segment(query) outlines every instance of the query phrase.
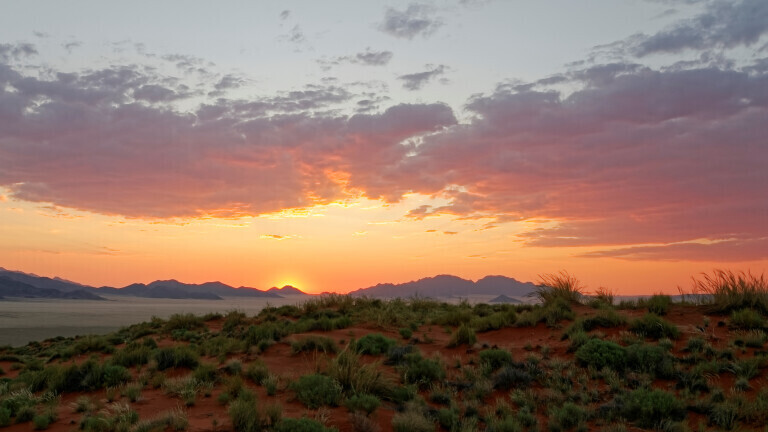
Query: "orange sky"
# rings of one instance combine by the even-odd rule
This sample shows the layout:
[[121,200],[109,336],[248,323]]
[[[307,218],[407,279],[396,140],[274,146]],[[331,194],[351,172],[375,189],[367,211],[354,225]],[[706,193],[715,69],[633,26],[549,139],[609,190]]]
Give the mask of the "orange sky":
[[[218,280],[234,286],[249,286],[261,289],[291,284],[312,293],[327,291],[345,292],[383,282],[403,282],[437,274],[450,274],[475,279],[491,274],[500,274],[534,282],[539,274],[565,269],[577,276],[590,288],[607,287],[624,294],[644,294],[658,292],[677,292],[677,286],[690,287],[690,276],[719,267],[722,263],[674,261],[653,262],[616,259],[574,257],[596,248],[545,248],[524,246],[517,234],[530,228],[527,223],[509,223],[493,229],[483,229],[484,221],[462,221],[450,216],[433,217],[422,220],[402,220],[403,211],[424,197],[411,197],[404,204],[388,206],[368,200],[342,205],[318,206],[307,210],[233,219],[189,219],[173,221],[152,221],[99,215],[7,199],[0,202],[1,234],[0,260],[5,268],[64,278],[91,285],[123,286],[132,283],[172,278],[192,283]],[[734,269],[765,270],[766,262],[757,261],[727,266]]]

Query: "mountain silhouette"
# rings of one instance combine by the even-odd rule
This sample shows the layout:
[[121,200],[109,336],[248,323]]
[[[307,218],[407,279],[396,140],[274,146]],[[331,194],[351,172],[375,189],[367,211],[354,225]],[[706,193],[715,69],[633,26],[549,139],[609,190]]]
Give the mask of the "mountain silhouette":
[[536,287],[533,283],[516,281],[516,279],[503,276],[487,276],[475,282],[452,275],[437,275],[437,276],[425,278],[400,284],[384,283],[350,292],[350,295],[389,298],[402,298],[414,296],[435,297],[466,297],[474,295],[503,295],[517,297],[525,296],[534,291]]
[[41,288],[0,275],[0,300],[7,297],[20,298],[38,298],[63,299],[105,300],[105,299],[84,289],[68,291],[63,291],[51,288]]

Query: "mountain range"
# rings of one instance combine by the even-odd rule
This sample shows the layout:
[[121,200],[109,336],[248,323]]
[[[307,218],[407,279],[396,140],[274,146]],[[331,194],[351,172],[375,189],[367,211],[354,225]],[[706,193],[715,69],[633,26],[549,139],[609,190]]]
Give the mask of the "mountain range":
[[[142,297],[150,298],[219,300],[225,297],[277,298],[308,295],[298,289],[288,285],[281,288],[274,287],[266,290],[240,286],[236,288],[220,282],[208,282],[200,284],[190,284],[172,280],[158,280],[148,284],[136,283],[119,288],[105,286],[96,288],[59,278],[42,277],[37,275],[4,269],[0,267],[0,299],[7,297],[69,299],[106,300],[101,295]],[[517,281],[513,278],[502,276],[490,276],[474,281],[450,275],[438,275],[400,284],[385,283],[349,292],[353,296],[363,296],[381,298],[405,298],[415,296],[439,298],[468,297],[475,295],[486,295],[499,296],[495,300],[500,302],[515,301],[512,297],[523,297],[534,291],[536,287],[533,283]]]
[[516,281],[516,279],[504,276],[487,276],[476,281],[469,280],[450,275],[439,275],[399,284],[384,283],[350,292],[350,295],[389,298],[418,296],[429,297],[467,297],[475,295],[492,295],[497,296],[502,295],[514,297],[523,297],[534,291],[536,287],[533,283]]
[[128,296],[150,298],[219,300],[225,297],[238,297],[281,298],[287,296],[307,295],[301,291],[291,286],[285,286],[281,288],[273,287],[266,291],[243,286],[236,288],[220,282],[210,282],[199,284],[189,284],[180,282],[176,280],[158,280],[148,284],[136,283],[119,288],[105,286],[96,288],[59,278],[43,277],[23,272],[7,270],[0,266],[0,298],[10,297],[105,300],[101,295]]

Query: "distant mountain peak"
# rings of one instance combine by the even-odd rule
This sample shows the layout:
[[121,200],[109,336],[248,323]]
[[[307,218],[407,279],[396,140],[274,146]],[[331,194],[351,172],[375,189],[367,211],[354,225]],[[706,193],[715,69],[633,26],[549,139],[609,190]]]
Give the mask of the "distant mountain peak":
[[297,288],[290,285],[286,285],[280,288],[272,287],[265,292],[278,294],[283,295],[305,295],[307,294]]
[[495,275],[483,277],[476,282],[453,275],[442,274],[400,284],[381,283],[371,287],[350,292],[351,295],[359,295],[390,298],[397,297],[425,296],[432,297],[468,297],[474,295],[489,295],[524,296],[536,289],[535,285],[529,282],[521,282],[509,277]]

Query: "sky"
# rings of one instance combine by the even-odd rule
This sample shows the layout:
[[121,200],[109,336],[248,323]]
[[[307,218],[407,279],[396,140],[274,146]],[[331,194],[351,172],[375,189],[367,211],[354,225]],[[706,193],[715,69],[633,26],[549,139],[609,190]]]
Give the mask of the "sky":
[[311,292],[344,292],[385,282],[399,283],[444,273],[471,279],[500,274],[535,283],[539,275],[567,270],[592,290],[602,286],[621,294],[673,293],[690,287],[691,277],[716,268],[765,272],[768,262],[768,1],[756,0],[432,1],[352,1],[166,2],[39,1],[9,2],[0,18],[0,267],[49,276],[57,276],[95,286],[117,286],[170,278],[192,283],[215,281],[262,289],[290,284]]

